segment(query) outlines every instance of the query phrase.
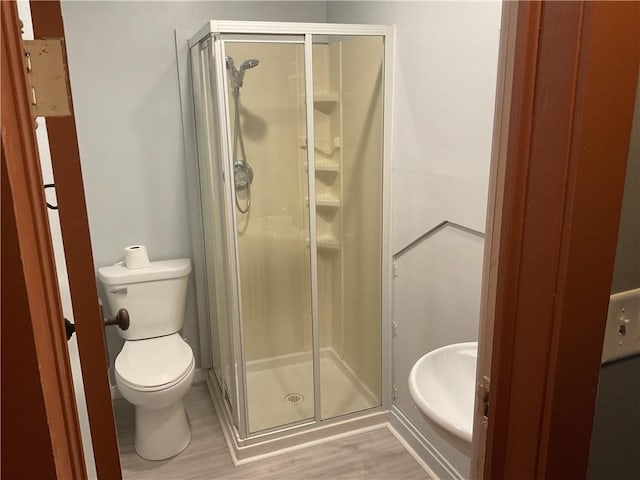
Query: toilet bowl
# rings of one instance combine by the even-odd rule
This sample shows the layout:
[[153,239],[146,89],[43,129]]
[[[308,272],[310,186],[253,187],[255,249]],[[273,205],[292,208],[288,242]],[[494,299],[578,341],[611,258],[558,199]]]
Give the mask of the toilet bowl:
[[192,350],[184,340],[177,334],[145,340],[127,341],[115,360],[115,371],[116,383],[122,396],[135,406],[135,435],[134,446],[137,453],[143,458],[150,460],[162,460],[176,455],[187,447],[191,439],[190,430],[183,402],[183,398],[191,386],[194,377],[195,365]]
[[183,398],[193,382],[195,366],[192,350],[179,333],[184,324],[187,284],[191,266],[190,259],[145,262],[144,267],[128,268],[126,261],[98,269],[98,276],[105,289],[106,295],[111,311],[127,310],[130,318],[129,329],[117,331],[126,342],[115,360],[115,371],[116,383],[123,397],[135,406],[135,451],[143,458],[150,460],[162,460],[177,455],[188,446],[191,436],[187,415],[184,407]]

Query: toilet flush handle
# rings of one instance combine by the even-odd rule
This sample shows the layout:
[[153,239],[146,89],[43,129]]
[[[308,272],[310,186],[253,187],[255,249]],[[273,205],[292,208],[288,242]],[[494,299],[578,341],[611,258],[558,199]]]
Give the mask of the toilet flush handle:
[[130,325],[130,320],[128,311],[124,307],[118,310],[117,314],[111,317],[104,319],[104,326],[116,325],[122,330],[127,330]]

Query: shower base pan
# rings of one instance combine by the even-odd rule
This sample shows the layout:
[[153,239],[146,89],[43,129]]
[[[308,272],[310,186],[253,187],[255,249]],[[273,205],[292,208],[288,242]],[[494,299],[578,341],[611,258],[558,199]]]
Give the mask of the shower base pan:
[[[380,407],[380,402],[332,348],[321,349],[320,359],[321,383],[321,421],[314,422],[314,398],[311,354],[307,352],[249,362],[246,367],[247,389],[250,398],[257,398],[261,401],[248,404],[249,431],[256,433],[246,440],[241,440],[221,399],[221,395],[215,379],[210,373],[207,382],[234,464],[238,465],[306,446],[311,442],[323,441],[386,426],[388,412]],[[259,431],[269,429],[264,434]]]
[[[314,418],[314,402],[312,357],[310,353],[297,353],[276,358],[251,362],[247,362],[247,385],[248,397],[258,400],[249,403],[249,428],[252,433],[279,426]],[[379,405],[379,401],[359,379],[355,374],[333,349],[322,349],[320,359],[321,385],[321,418],[326,419],[349,413],[365,410]]]

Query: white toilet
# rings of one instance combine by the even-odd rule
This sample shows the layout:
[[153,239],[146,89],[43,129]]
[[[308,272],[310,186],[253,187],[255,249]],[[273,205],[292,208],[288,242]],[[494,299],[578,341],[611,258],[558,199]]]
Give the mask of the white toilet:
[[114,313],[123,307],[129,312],[130,328],[117,331],[126,341],[115,361],[116,383],[123,397],[135,406],[135,450],[141,457],[151,460],[162,460],[176,455],[186,448],[190,441],[191,434],[182,399],[191,386],[194,376],[195,364],[192,350],[178,332],[183,328],[188,278],[191,268],[190,259],[166,260],[148,263],[144,268],[128,268],[124,262],[100,268],[97,274],[105,289],[110,309]]

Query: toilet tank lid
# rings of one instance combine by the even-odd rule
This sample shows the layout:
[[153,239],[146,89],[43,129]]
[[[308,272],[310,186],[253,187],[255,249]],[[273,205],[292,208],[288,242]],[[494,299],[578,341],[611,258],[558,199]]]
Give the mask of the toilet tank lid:
[[148,267],[137,269],[129,269],[121,262],[108,266],[102,267],[98,269],[98,277],[103,284],[108,285],[118,285],[145,282],[157,280],[164,280],[183,277],[189,274],[191,270],[191,263],[189,259],[177,259],[151,262]]

